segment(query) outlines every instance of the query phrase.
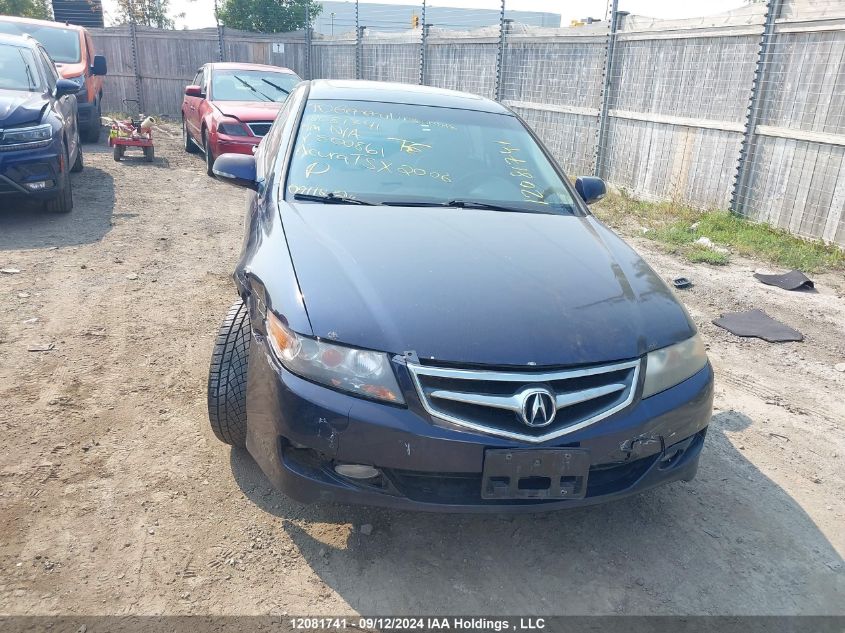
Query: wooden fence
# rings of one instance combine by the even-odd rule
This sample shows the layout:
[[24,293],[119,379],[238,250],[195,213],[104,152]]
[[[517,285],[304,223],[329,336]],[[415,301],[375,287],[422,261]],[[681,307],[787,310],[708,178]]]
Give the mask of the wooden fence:
[[615,30],[606,23],[576,28],[542,29],[510,26],[501,38],[498,27],[466,33],[430,30],[423,47],[419,31],[402,34],[356,33],[330,38],[306,38],[305,32],[270,35],[223,30],[169,31],[127,26],[92,30],[97,46],[110,62],[103,103],[104,110],[127,110],[122,99],[140,99],[145,112],[178,116],[183,90],[201,64],[218,59],[288,66],[305,78],[356,78],[426,84],[497,97],[522,116],[544,139],[569,174],[597,174],[638,197],[651,200],[671,200],[704,208],[727,208],[809,238],[819,238],[845,246],[845,2],[837,0],[770,0],[714,17],[679,21],[661,21],[618,14]]

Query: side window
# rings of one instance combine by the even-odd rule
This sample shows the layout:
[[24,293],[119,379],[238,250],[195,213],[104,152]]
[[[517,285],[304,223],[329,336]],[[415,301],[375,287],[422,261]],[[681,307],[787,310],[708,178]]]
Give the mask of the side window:
[[258,168],[258,178],[260,179],[272,171],[274,162],[279,152],[278,147],[286,121],[293,109],[293,104],[299,100],[291,98],[292,94],[286,101],[273,123],[270,129],[263,139],[259,147],[260,154],[257,158]]
[[202,87],[204,68],[201,68],[194,77],[193,84]]
[[45,50],[40,45],[38,48],[39,55],[37,57],[40,62],[41,69],[48,87],[51,92],[54,90],[56,83],[59,77],[54,64]]

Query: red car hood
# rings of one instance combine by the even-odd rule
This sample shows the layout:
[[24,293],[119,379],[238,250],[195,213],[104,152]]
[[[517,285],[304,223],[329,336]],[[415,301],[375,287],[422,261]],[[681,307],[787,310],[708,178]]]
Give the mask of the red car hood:
[[213,101],[212,105],[225,116],[233,117],[245,122],[254,121],[272,121],[284,103],[276,102],[227,101]]

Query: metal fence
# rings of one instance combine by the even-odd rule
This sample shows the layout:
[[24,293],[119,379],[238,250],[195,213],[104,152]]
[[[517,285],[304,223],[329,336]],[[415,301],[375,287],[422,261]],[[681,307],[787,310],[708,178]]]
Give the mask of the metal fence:
[[506,20],[505,0],[500,0],[500,24],[467,32],[449,31],[425,24],[425,2],[420,1],[421,28],[379,33],[357,20],[345,35],[318,37],[309,30],[283,34],[246,33],[223,28],[192,31],[164,31],[131,25],[93,31],[98,46],[110,61],[103,109],[121,110],[123,98],[139,98],[146,112],[178,115],[183,89],[201,64],[217,60],[254,62],[288,66],[305,78],[354,78],[424,84],[465,91],[500,100],[524,118],[545,141],[569,174],[598,174],[615,186],[647,200],[670,200],[703,208],[728,208],[749,218],[778,226],[798,235],[845,245],[845,4],[842,0],[769,0],[716,16],[690,20],[664,21],[624,14],[609,0],[605,20],[589,25],[558,29],[529,27]]

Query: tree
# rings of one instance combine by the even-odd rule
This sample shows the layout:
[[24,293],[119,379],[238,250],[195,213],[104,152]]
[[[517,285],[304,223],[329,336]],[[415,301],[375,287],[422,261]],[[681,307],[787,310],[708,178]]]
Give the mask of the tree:
[[218,11],[219,22],[224,26],[240,30],[273,33],[289,32],[305,28],[306,24],[306,11],[308,16],[308,22],[312,23],[322,10],[322,6],[314,0],[224,0]]
[[0,15],[6,15],[42,19],[51,19],[51,14],[46,0],[0,0]]
[[156,27],[162,29],[173,29],[175,25],[174,17],[184,17],[184,13],[171,17],[168,12],[169,6],[169,0],[117,0],[118,10],[118,23],[125,23],[134,22],[139,25]]

